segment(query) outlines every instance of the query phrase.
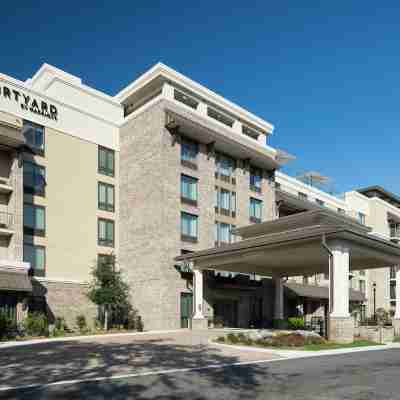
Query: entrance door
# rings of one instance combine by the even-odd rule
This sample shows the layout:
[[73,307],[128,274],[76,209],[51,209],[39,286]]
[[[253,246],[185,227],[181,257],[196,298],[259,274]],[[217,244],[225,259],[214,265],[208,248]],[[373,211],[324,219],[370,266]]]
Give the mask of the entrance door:
[[214,304],[214,315],[216,319],[221,322],[224,327],[238,327],[238,302],[235,300],[218,300],[218,302]]
[[193,310],[193,295],[190,293],[181,293],[180,303],[181,321],[181,328],[189,328],[190,326],[191,319]]

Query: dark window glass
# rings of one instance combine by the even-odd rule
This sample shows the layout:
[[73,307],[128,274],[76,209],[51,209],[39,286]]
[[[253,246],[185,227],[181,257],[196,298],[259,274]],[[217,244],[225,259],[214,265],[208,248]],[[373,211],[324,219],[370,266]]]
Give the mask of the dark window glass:
[[45,167],[30,162],[24,161],[23,168],[23,181],[25,194],[26,193],[43,196],[45,195],[46,178],[45,177]]
[[115,153],[113,150],[103,147],[99,146],[98,151],[98,172],[102,174],[110,176],[114,176],[115,164]]
[[23,130],[23,134],[25,138],[28,145],[36,152],[40,154],[44,154],[45,148],[45,140],[44,127],[29,121],[24,121]]
[[41,206],[30,204],[24,204],[24,213],[23,217],[24,225],[24,233],[30,235],[45,236],[45,208]]
[[105,219],[98,219],[98,244],[101,246],[114,247],[114,221]]
[[32,269],[33,269],[35,276],[44,276],[45,268],[45,263],[46,259],[45,254],[45,247],[36,245],[30,244],[25,243],[23,247],[23,258],[25,262],[29,262]]
[[113,212],[114,210],[114,192],[115,194],[114,186],[106,183],[99,182],[98,185],[98,208],[102,210]]

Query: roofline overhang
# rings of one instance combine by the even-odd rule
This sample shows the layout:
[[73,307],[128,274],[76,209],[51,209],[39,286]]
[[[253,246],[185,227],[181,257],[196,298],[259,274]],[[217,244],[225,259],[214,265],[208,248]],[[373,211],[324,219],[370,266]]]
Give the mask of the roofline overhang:
[[180,86],[196,94],[214,104],[222,108],[244,120],[249,122],[262,130],[267,134],[272,134],[274,129],[273,125],[223,97],[205,87],[162,63],[158,63],[119,92],[114,98],[118,102],[122,103],[131,95],[144,87],[152,81],[158,78],[163,78],[168,82],[174,82]]

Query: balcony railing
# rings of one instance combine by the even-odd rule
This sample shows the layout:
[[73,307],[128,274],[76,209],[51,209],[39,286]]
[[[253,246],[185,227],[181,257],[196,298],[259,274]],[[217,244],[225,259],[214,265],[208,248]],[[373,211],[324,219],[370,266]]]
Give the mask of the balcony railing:
[[14,215],[10,213],[6,212],[0,212],[0,229],[11,229],[13,226],[14,219]]

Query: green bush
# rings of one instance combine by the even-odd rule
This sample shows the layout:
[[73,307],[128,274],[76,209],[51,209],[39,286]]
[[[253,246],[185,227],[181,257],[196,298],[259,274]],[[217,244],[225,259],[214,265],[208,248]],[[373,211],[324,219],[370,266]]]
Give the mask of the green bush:
[[303,318],[293,317],[289,318],[288,319],[288,325],[289,329],[298,330],[304,330],[305,326],[305,323]]
[[12,319],[8,317],[5,313],[0,312],[0,340],[3,339],[10,339],[15,337],[16,335],[16,325]]
[[47,317],[43,313],[36,313],[28,314],[23,323],[24,330],[27,335],[32,336],[48,336],[49,334]]
[[80,332],[82,333],[86,333],[88,330],[86,319],[86,317],[82,314],[81,314],[76,317],[76,325],[77,325]]
[[271,346],[282,347],[302,347],[309,344],[321,344],[325,342],[323,338],[315,336],[308,336],[306,337],[302,335],[295,333],[291,333],[289,334],[283,334],[275,336],[271,339],[267,341]]
[[227,336],[227,341],[233,344],[235,344],[239,343],[240,340],[237,335],[233,334],[234,333],[229,333]]
[[225,341],[225,337],[223,336],[219,336],[221,337],[217,337],[216,340],[216,341],[220,343],[224,343]]

